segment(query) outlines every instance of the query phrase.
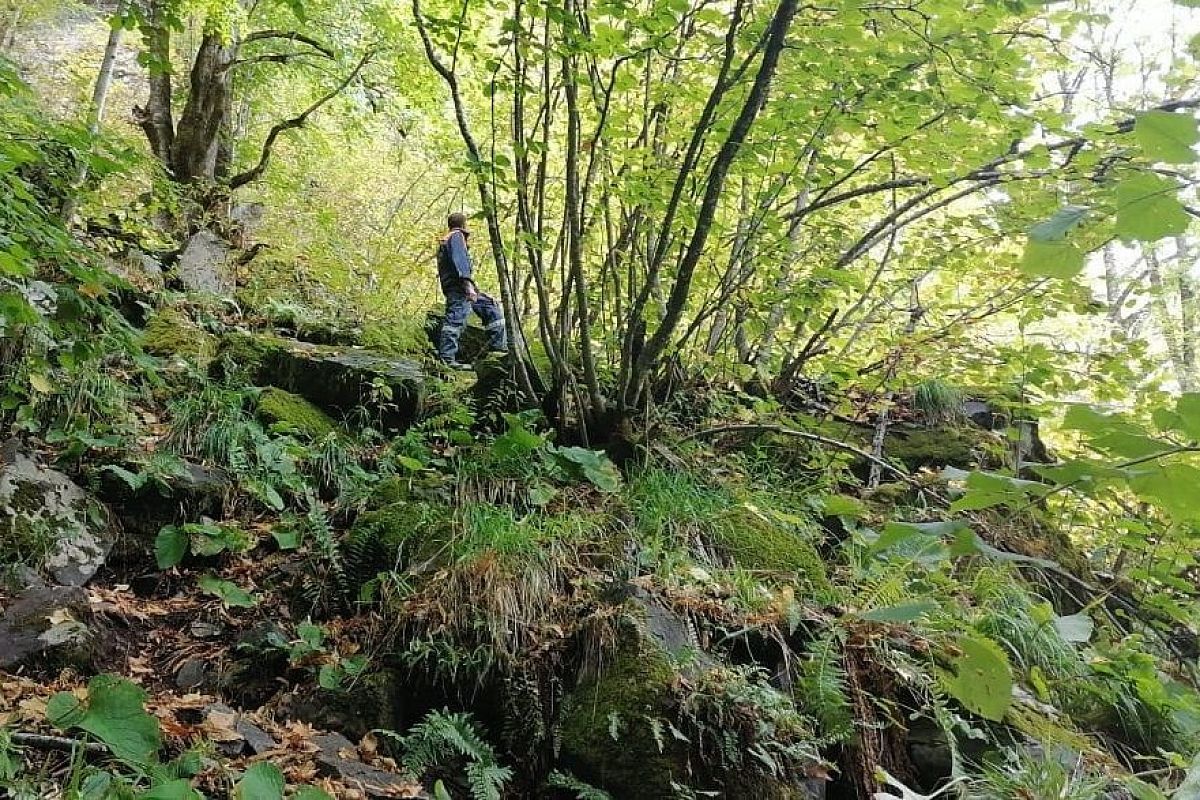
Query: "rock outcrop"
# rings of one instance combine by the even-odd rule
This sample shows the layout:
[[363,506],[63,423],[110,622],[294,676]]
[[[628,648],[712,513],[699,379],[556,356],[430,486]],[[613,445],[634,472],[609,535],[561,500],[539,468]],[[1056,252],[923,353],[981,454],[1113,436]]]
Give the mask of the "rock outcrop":
[[391,430],[403,430],[414,421],[420,411],[423,397],[423,377],[419,364],[410,360],[394,358],[366,349],[323,346],[287,339],[275,335],[234,332],[222,337],[213,369],[220,374],[228,370],[240,371],[250,382],[260,386],[273,386],[296,394],[328,412],[344,415],[363,407],[371,413],[372,423]]
[[25,559],[36,563],[40,571],[62,586],[81,586],[91,579],[104,563],[116,540],[116,531],[108,510],[64,474],[40,464],[36,458],[23,450],[19,441],[13,438],[0,447],[0,540],[5,548],[21,552]]

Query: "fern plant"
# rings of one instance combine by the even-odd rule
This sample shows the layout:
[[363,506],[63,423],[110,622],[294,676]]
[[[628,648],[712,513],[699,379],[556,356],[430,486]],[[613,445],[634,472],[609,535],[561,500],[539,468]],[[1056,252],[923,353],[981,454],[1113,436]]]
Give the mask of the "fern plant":
[[475,721],[468,712],[430,711],[422,721],[411,728],[407,735],[401,736],[389,731],[379,731],[398,742],[404,753],[401,761],[406,770],[419,778],[434,770],[449,771],[461,771],[473,800],[500,800],[504,787],[512,778],[512,769],[499,764],[494,749],[478,734]]

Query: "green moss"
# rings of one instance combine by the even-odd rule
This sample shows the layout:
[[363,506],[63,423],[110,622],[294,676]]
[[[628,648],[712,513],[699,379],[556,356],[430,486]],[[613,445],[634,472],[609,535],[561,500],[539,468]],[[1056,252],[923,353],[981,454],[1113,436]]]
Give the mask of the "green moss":
[[976,463],[975,451],[981,442],[961,427],[897,431],[886,438],[884,446],[885,457],[902,463],[913,470],[925,467],[955,466],[961,468],[969,468]]
[[731,507],[718,515],[712,522],[711,537],[715,545],[736,564],[749,570],[794,574],[803,578],[813,590],[826,590],[831,588],[823,560],[809,539],[815,532],[798,526],[773,521],[745,505]]
[[444,554],[453,534],[452,519],[444,506],[419,502],[399,502],[360,514],[349,533],[346,544],[347,564],[351,577],[361,585],[381,572],[392,570],[400,570],[438,558]]
[[626,645],[598,675],[584,681],[569,696],[566,710],[561,721],[562,754],[565,762],[576,775],[619,797],[631,800],[653,800],[673,796],[672,781],[687,782],[686,751],[669,733],[664,733],[661,753],[650,720],[660,719],[668,709],[675,673],[666,655],[645,642]]
[[373,509],[378,509],[387,506],[408,501],[412,497],[411,477],[392,476],[383,479],[374,487],[368,500],[368,506]]
[[261,374],[269,361],[286,348],[286,341],[279,337],[268,334],[253,334],[242,332],[234,332],[221,337],[216,359],[223,369],[227,366],[236,369],[252,379]]
[[173,309],[163,309],[151,319],[144,330],[143,339],[143,347],[149,353],[160,356],[180,356],[200,364],[204,364],[211,360],[216,349],[216,338],[199,329],[182,313]]
[[258,399],[257,410],[258,416],[268,423],[278,425],[289,431],[294,431],[312,441],[319,441],[335,431],[336,426],[333,420],[323,411],[302,397],[274,387],[263,390]]

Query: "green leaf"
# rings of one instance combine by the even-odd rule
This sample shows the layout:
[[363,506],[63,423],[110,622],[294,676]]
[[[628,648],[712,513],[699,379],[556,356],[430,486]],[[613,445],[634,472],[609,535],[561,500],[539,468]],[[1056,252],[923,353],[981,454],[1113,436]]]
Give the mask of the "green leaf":
[[1137,778],[1126,778],[1124,782],[1124,787],[1135,800],[1167,800],[1167,796],[1160,789]]
[[917,600],[875,609],[859,614],[860,619],[879,622],[911,622],[941,608],[937,602],[930,600]]
[[1058,211],[1055,215],[1031,228],[1028,234],[1030,240],[1040,242],[1050,242],[1062,240],[1075,227],[1081,222],[1089,211],[1088,207],[1068,205]]
[[861,500],[845,495],[828,495],[823,500],[823,513],[829,516],[844,517],[857,519],[866,515],[866,509]]
[[246,608],[253,607],[259,601],[253,596],[230,581],[223,580],[211,575],[203,575],[198,580],[199,587],[205,592],[218,597],[225,606]]
[[292,528],[286,529],[276,529],[272,530],[272,537],[276,542],[280,550],[288,551],[298,549],[300,545],[301,534],[299,529]]
[[1126,241],[1155,241],[1169,236],[1180,235],[1186,231],[1190,218],[1177,197],[1179,186],[1176,180],[1149,173],[1137,173],[1122,180],[1116,187],[1117,216],[1115,229],[1118,236]]
[[954,659],[954,677],[947,682],[946,690],[969,710],[987,719],[998,722],[1002,720],[1011,702],[1013,686],[1011,670],[1004,652],[995,642],[982,637],[968,636],[958,640],[957,644],[962,653]]
[[250,767],[236,786],[234,792],[234,797],[238,800],[282,800],[285,783],[282,773],[276,765],[266,762],[261,762]]
[[197,800],[203,796],[193,789],[189,781],[185,779],[177,779],[155,787],[145,794],[139,796],[140,800]]
[[189,541],[189,535],[179,528],[169,525],[162,528],[156,537],[154,546],[156,561],[159,569],[168,569],[177,565],[181,562],[186,552]]
[[1086,256],[1076,245],[1067,241],[1041,241],[1029,238],[1020,265],[1021,271],[1029,276],[1068,279],[1080,274],[1084,266]]
[[618,491],[622,483],[622,477],[615,465],[604,453],[580,447],[553,447],[549,450],[568,470],[572,464],[582,476],[603,492],[610,493]]
[[328,690],[335,691],[341,689],[345,672],[340,666],[333,664],[325,664],[320,667],[318,674],[318,683],[321,688]]
[[1150,160],[1175,164],[1190,163],[1197,159],[1193,147],[1200,139],[1200,130],[1195,117],[1185,113],[1176,113],[1159,110],[1154,110],[1135,115],[1134,135],[1143,152]]
[[1200,440],[1200,393],[1185,393],[1177,399],[1176,412],[1179,417],[1179,421],[1183,431],[1195,440]]
[[1085,643],[1090,640],[1094,627],[1092,620],[1084,613],[1056,617],[1053,621],[1053,626],[1064,641],[1074,643]]
[[86,701],[81,701],[70,692],[62,692],[51,698],[47,705],[47,719],[61,729],[79,728],[92,734],[108,746],[117,757],[135,763],[143,764],[151,761],[161,745],[158,720],[143,709],[147,694],[142,688],[123,678],[111,675],[97,675],[89,681]]
[[528,491],[529,501],[531,505],[541,507],[549,503],[557,493],[556,489],[548,484],[539,482],[529,487]]
[[318,788],[310,786],[305,786],[300,788],[292,795],[291,800],[334,800],[329,794]]

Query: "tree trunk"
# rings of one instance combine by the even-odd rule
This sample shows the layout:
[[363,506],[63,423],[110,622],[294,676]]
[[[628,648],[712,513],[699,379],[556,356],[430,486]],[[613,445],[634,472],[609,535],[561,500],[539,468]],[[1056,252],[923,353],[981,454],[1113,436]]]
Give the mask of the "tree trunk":
[[[123,25],[111,25],[110,31],[94,87],[88,114],[90,134],[94,137],[98,135],[103,124],[109,92],[112,84],[115,62],[120,45],[123,29]],[[76,193],[85,184],[88,174],[88,163],[84,161],[79,165],[74,181],[74,191],[65,203],[62,214],[64,220],[69,223],[75,213],[78,203]],[[114,12],[115,19],[121,19],[128,11],[130,0],[121,0]]]
[[221,137],[226,128],[228,114],[231,108],[230,83],[230,68],[237,52],[237,43],[224,41],[219,34],[206,34],[202,41],[192,66],[188,99],[178,123],[170,160],[174,177],[179,183],[216,180]]
[[134,113],[148,140],[152,154],[170,171],[175,133],[172,110],[172,83],[170,54],[171,40],[164,0],[153,0],[150,7],[150,18],[144,31],[149,77],[149,93],[146,108],[135,108]]

